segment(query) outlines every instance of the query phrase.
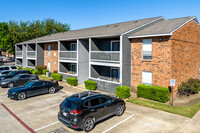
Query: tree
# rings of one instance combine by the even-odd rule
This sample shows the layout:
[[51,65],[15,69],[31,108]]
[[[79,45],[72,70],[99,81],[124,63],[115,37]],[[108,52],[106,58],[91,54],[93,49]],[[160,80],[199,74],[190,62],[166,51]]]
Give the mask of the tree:
[[45,19],[41,21],[39,20],[30,22],[30,21],[25,22],[21,21],[20,22],[12,21],[7,22],[9,23],[4,22],[0,23],[0,48],[5,51],[9,52],[11,54],[15,54],[15,44],[21,42],[36,38],[56,33],[68,31],[70,30],[70,25],[68,24],[62,23],[49,18],[50,19]]

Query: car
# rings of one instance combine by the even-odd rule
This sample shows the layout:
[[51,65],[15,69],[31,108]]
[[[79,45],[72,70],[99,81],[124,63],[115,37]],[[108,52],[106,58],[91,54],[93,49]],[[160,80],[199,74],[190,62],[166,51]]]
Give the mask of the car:
[[37,75],[27,74],[17,74],[19,75],[15,75],[14,77],[1,80],[0,85],[2,87],[7,87],[11,88],[15,86],[18,86],[23,85],[28,82],[32,80],[37,80],[39,79]]
[[6,75],[2,76],[0,76],[0,81],[6,79],[14,77],[16,75],[24,73],[31,74],[31,72],[27,70],[19,70],[17,71],[13,71]]
[[12,65],[8,66],[1,66],[0,68],[0,72],[6,70],[17,70],[17,67],[15,65]]
[[124,112],[126,108],[124,100],[115,96],[111,96],[103,94],[97,92],[87,91],[83,91],[85,92],[78,93],[68,97],[60,104],[60,110],[58,114],[58,120],[60,121],[67,126],[73,129],[80,129],[86,131],[84,132],[88,132],[92,130],[97,122],[109,117],[113,115],[121,116]]
[[8,97],[12,99],[19,100],[23,100],[27,98],[28,97],[35,96],[41,94],[50,93],[54,93],[59,90],[59,86],[58,81],[54,80],[49,81],[41,80],[34,80],[36,81],[32,81],[28,82],[22,86],[10,88],[7,93]]
[[11,72],[13,71],[11,70],[4,70],[0,72],[0,76],[4,76],[10,73]]

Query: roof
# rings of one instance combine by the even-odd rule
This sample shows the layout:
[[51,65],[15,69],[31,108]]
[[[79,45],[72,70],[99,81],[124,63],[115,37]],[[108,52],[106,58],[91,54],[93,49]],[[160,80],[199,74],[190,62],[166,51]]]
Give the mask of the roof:
[[125,22],[112,24],[100,26],[88,28],[83,29],[75,30],[64,32],[53,34],[42,37],[41,37],[27,41],[21,43],[17,43],[20,44],[33,43],[47,41],[71,39],[86,38],[97,36],[109,36],[120,35],[126,32],[131,30],[148,23],[149,22],[154,21],[159,19],[163,19],[163,17],[153,17],[155,18],[151,18],[136,20]]
[[163,20],[150,26],[143,29],[130,35],[129,38],[137,38],[144,37],[157,36],[172,35],[172,33],[181,27],[181,26],[190,21],[196,19],[195,17],[182,17],[184,18],[179,18],[173,19]]

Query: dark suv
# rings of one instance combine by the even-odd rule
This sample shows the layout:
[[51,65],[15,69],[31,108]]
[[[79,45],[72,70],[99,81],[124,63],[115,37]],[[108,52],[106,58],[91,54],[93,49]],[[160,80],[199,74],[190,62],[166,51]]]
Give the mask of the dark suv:
[[95,123],[108,117],[114,115],[121,116],[124,112],[126,108],[125,106],[125,102],[120,98],[114,96],[110,96],[106,95],[96,92],[89,91],[85,91],[85,92],[75,94],[71,96],[66,98],[60,105],[60,110],[58,114],[58,119],[63,123],[69,127],[73,128],[74,129],[79,129],[83,130],[87,132],[91,131],[94,127]]

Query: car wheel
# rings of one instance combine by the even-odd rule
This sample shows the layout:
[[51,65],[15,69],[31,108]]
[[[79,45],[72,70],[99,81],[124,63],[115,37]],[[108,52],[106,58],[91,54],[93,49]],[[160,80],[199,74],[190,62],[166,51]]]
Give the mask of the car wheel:
[[121,116],[124,112],[125,108],[123,103],[122,103],[118,105],[115,111],[115,115],[117,116]]
[[20,93],[19,93],[17,98],[19,99],[17,100],[24,100],[26,97],[26,93],[22,92]]
[[56,89],[54,87],[50,87],[49,90],[49,92],[50,94],[55,93]]
[[14,84],[12,82],[8,84],[9,89],[10,88],[14,87]]
[[91,131],[94,127],[94,120],[91,118],[87,118],[89,119],[86,119],[85,123],[84,121],[83,129],[86,133],[87,132]]

